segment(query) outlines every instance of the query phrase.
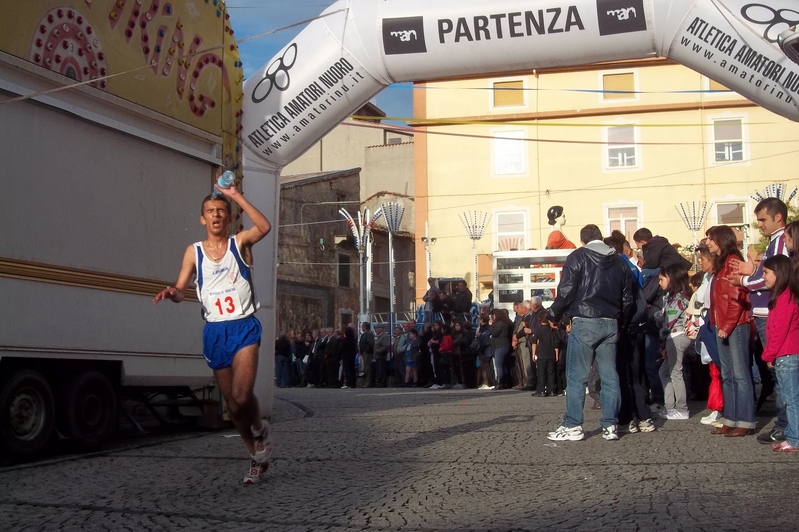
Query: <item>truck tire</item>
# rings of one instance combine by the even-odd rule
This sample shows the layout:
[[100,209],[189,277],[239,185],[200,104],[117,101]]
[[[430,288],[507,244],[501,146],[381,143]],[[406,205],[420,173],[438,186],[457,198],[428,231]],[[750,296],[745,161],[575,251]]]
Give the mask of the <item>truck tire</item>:
[[4,448],[12,454],[20,457],[32,455],[41,451],[49,442],[55,422],[55,404],[52,390],[46,379],[38,371],[24,369],[15,372],[0,384],[0,447]]
[[75,375],[70,379],[65,388],[63,396],[64,400],[60,414],[66,434],[82,449],[89,450],[98,447],[115,429],[117,409],[117,402],[115,390],[107,377],[99,371],[89,370]]

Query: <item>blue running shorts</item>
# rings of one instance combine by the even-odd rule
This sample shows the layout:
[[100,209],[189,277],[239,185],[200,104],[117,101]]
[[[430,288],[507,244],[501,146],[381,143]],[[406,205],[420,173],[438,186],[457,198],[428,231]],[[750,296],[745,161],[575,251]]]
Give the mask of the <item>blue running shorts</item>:
[[253,315],[239,320],[220,322],[207,322],[203,331],[203,355],[211,369],[216,370],[230,367],[234,357],[238,351],[245,347],[256,344],[260,346],[262,330],[259,320]]

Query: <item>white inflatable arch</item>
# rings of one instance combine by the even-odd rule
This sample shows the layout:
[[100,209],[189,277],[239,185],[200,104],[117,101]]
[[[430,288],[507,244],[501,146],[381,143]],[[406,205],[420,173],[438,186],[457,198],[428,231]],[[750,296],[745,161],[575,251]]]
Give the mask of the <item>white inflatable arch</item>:
[[794,0],[496,0],[340,0],[327,9],[324,17],[313,22],[266,65],[244,82],[243,140],[252,154],[277,167],[285,166],[386,86],[397,82],[505,72],[659,56],[669,58],[699,72],[772,111],[793,120],[799,120],[799,68],[776,45],[780,33],[799,23],[799,4]]
[[[423,0],[340,0],[331,6],[244,84],[243,139],[246,148],[246,192],[276,220],[279,187],[275,176],[279,171],[386,86],[397,82],[516,71],[650,57],[667,57],[703,74],[779,115],[799,122],[799,65],[799,51],[796,27],[799,22],[799,4],[794,0]],[[267,411],[271,409],[271,353],[262,353],[262,375],[259,393]],[[261,278],[261,294],[270,294],[274,303],[274,269]],[[260,253],[259,262],[273,264],[277,258],[275,238],[272,245]],[[265,331],[274,331],[273,316],[265,316]],[[271,349],[271,340],[266,340],[266,351]],[[267,313],[275,310],[267,304]]]

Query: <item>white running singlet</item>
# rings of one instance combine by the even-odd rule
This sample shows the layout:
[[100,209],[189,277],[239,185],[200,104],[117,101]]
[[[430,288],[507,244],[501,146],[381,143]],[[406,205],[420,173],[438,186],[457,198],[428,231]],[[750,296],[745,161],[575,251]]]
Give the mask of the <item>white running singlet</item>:
[[202,242],[195,243],[196,255],[196,289],[198,297],[203,306],[203,318],[209,322],[221,322],[242,319],[255,313],[259,306],[256,300],[252,278],[252,267],[243,261],[235,236],[231,236],[229,240],[226,253],[219,262],[214,262],[203,250]]

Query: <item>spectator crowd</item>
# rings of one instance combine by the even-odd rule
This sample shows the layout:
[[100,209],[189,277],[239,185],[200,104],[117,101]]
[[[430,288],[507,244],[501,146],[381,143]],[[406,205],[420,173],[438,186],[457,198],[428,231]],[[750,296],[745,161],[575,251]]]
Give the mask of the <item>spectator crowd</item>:
[[775,401],[776,422],[756,438],[779,452],[799,452],[799,221],[787,224],[788,208],[779,198],[766,198],[754,210],[759,228],[769,241],[764,252],[745,260],[733,229],[725,225],[711,227],[695,251],[696,265],[682,256],[668,240],[643,227],[632,235],[635,247],[617,230],[604,239],[597,225],[586,225],[580,232],[581,245],[567,257],[553,304],[547,310],[539,297],[514,303],[514,320],[505,309],[482,307],[474,328],[470,312],[472,295],[462,280],[452,296],[439,289],[433,277],[424,298],[424,321],[400,323],[390,335],[384,324],[362,323],[358,335],[353,323],[338,331],[330,327],[294,335],[293,331],[281,332],[275,344],[276,386],[355,388],[397,386],[443,389],[477,388],[483,390],[517,389],[530,391],[534,397],[566,395],[566,410],[561,425],[547,436],[553,441],[576,441],[585,438],[582,426],[586,395],[593,400],[592,408],[601,411],[602,438],[613,441],[623,432],[652,432],[659,420],[682,421],[689,420],[688,401],[707,398],[708,413],[700,419],[716,435],[732,438],[753,435],[757,428],[755,414],[765,401]]

